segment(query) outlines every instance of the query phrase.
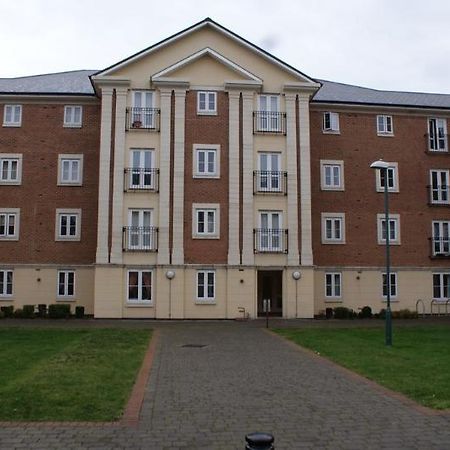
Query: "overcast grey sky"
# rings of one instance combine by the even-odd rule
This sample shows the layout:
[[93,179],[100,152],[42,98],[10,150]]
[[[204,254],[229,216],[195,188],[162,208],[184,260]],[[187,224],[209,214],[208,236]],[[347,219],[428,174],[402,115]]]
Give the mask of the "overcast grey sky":
[[450,0],[444,0],[189,0],[162,0],[76,0],[72,2],[57,0],[0,0],[0,77],[12,77],[81,69],[102,69],[209,16],[216,21],[312,77],[381,89],[450,93]]

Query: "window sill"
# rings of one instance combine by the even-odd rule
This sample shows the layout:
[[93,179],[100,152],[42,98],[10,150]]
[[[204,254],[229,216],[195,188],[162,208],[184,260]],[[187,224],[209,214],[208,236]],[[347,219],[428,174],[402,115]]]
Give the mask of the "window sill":
[[325,303],[343,303],[343,300],[340,298],[326,298],[325,301]]
[[83,185],[82,182],[72,182],[74,183],[68,182],[58,182],[57,185],[59,186],[70,187],[72,186],[79,187]]
[[206,236],[200,235],[194,235],[193,234],[192,239],[209,240],[219,240],[220,238],[220,236],[216,235],[204,235]]
[[197,299],[195,302],[196,305],[215,305],[217,304],[215,300],[201,300]]
[[[389,245],[392,246],[392,245],[399,246],[401,245],[401,242],[395,241],[389,241]],[[386,246],[386,241],[378,241],[378,245],[382,246]]]
[[341,241],[335,240],[337,241],[329,240],[325,240],[321,242],[323,246],[324,245],[345,245],[346,243],[345,241]]
[[145,302],[143,301],[139,302],[127,301],[126,303],[126,307],[129,308],[153,308],[154,306],[152,302]]
[[76,298],[74,297],[57,297],[56,300],[56,302],[75,302],[76,300]]
[[81,238],[79,237],[72,237],[74,238],[66,237],[58,237],[54,240],[57,242],[80,242],[81,240]]
[[0,181],[0,185],[21,185],[21,181],[19,180],[15,181],[17,180],[12,181],[2,180]]
[[8,237],[6,236],[2,236],[1,238],[0,236],[0,241],[19,241],[19,237],[15,236]]
[[339,130],[322,130],[322,133],[325,134],[339,135],[341,134]]
[[0,302],[3,302],[14,301],[14,297],[12,296],[0,296]]
[[[399,189],[393,189],[389,188],[388,191],[389,194],[393,193],[391,194],[399,193]],[[377,188],[376,191],[378,193],[384,193],[384,188]]]
[[194,180],[195,179],[220,179],[220,175],[216,174],[197,174],[199,173],[193,175]]
[[331,187],[321,186],[321,190],[324,191],[332,191],[343,192],[345,191],[344,187]]
[[64,123],[63,128],[82,128],[82,124],[65,124]]
[[217,111],[197,111],[197,115],[204,116],[216,116],[218,115]]
[[3,123],[3,127],[12,128],[16,128],[21,127],[21,123]]
[[442,150],[434,150],[428,149],[424,151],[426,152],[425,153],[429,154],[440,155],[438,154],[448,155],[449,153],[448,149]]
[[379,137],[394,137],[396,136],[392,133],[382,133],[378,132],[377,135]]

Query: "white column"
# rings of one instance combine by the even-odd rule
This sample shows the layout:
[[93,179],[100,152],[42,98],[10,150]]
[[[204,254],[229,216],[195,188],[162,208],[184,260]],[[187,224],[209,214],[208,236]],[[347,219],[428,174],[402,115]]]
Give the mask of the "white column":
[[299,122],[300,144],[300,201],[301,223],[301,265],[313,265],[312,240],[311,200],[311,181],[310,158],[310,135],[309,112],[309,94],[299,94]]
[[186,91],[177,89],[175,92],[175,103],[174,142],[174,169],[173,214],[173,245],[172,264],[184,264],[184,177],[185,169],[184,165],[185,145],[185,103]]
[[255,225],[254,221],[253,204],[253,113],[253,108],[254,92],[243,92],[243,113],[242,117],[243,125],[243,161],[242,165],[243,175],[243,238],[242,261],[243,265],[254,265],[254,241],[253,230]]
[[160,169],[159,206],[159,221],[158,244],[158,264],[169,264],[169,232],[170,178],[170,134],[171,126],[170,122],[171,114],[171,89],[160,89],[160,96],[161,105],[160,124]]
[[124,185],[124,166],[125,144],[125,128],[126,110],[127,88],[116,88],[116,100],[114,154],[113,186],[112,209],[112,236],[111,253],[110,262],[116,264],[121,264],[123,259],[122,240],[123,230],[123,217],[124,213],[123,209]]
[[287,161],[287,214],[288,236],[288,265],[299,265],[298,231],[298,218],[297,163],[297,148],[296,125],[296,95],[289,93],[285,95],[286,105],[286,139]]
[[112,101],[113,87],[103,87],[102,92],[101,119],[100,150],[99,169],[98,213],[97,236],[97,245],[96,260],[97,264],[105,264],[109,262],[108,247],[109,223],[109,192],[111,139],[112,119]]
[[228,258],[228,264],[233,265],[238,265],[240,261],[239,234],[240,229],[239,212],[240,205],[239,192],[240,182],[239,151],[239,103],[240,93],[235,91],[228,92],[229,102],[229,214],[229,231]]

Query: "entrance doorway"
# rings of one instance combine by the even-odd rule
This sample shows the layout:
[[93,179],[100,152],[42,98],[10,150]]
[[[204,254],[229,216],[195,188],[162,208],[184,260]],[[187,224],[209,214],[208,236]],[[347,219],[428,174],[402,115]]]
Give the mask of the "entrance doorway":
[[258,303],[257,311],[258,317],[266,316],[263,299],[270,299],[271,310],[269,313],[270,316],[282,317],[282,277],[283,271],[279,270],[274,270],[268,271],[259,269],[258,274],[257,299]]

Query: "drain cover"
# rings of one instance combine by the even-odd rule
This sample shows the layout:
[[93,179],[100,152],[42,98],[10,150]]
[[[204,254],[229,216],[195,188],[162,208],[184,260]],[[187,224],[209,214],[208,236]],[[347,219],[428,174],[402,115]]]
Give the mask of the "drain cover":
[[207,346],[204,344],[185,344],[180,347],[187,348],[202,348]]

